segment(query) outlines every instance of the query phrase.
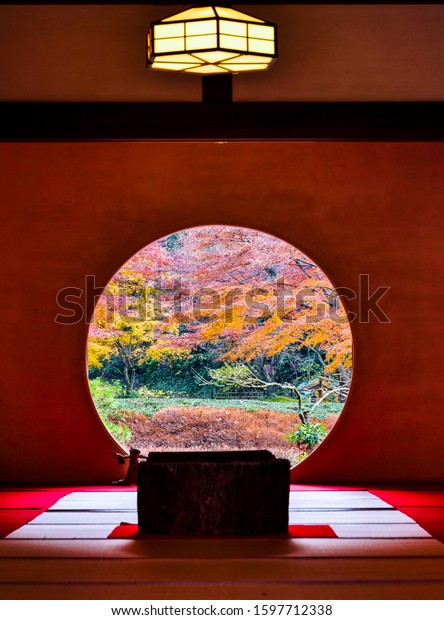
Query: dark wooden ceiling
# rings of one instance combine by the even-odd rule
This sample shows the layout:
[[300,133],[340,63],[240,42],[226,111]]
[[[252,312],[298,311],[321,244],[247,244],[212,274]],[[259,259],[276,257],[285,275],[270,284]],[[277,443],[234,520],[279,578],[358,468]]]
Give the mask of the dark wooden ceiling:
[[[207,2],[199,0],[188,0],[190,1],[172,0],[133,0],[126,2],[119,0],[47,0],[44,2],[38,2],[30,0],[15,0],[13,4],[18,5],[124,5],[131,4],[136,5],[177,6],[203,6],[211,4],[218,5],[240,6],[255,5],[267,5],[271,6],[276,5],[410,5],[414,4],[421,5],[429,4],[433,5],[440,4],[444,4],[444,0],[427,0],[427,2],[419,2],[412,0],[349,0],[345,2],[340,0],[279,0],[276,2],[270,2],[263,0],[242,0],[242,2],[236,3],[220,1],[220,2]],[[7,5],[11,4],[10,0],[0,0],[0,5]]]

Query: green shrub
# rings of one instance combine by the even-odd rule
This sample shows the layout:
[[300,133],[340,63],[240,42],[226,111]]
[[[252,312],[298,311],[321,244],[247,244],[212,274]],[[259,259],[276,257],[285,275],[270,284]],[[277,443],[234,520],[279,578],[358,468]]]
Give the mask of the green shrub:
[[150,389],[145,385],[143,386],[137,390],[137,398],[165,398],[169,397],[169,393],[165,391],[162,390]]
[[296,445],[301,449],[311,452],[322,440],[326,435],[325,427],[319,423],[309,423],[305,424],[302,424],[293,432],[286,436],[286,439],[290,441],[291,445]]
[[120,443],[125,446],[130,442],[132,434],[129,428],[126,424],[122,423],[115,423],[110,420],[108,416],[104,415],[101,415],[101,418],[110,434]]
[[99,412],[108,411],[114,403],[115,399],[122,398],[124,390],[119,381],[109,382],[105,382],[100,377],[89,381],[90,390],[95,404]]
[[116,405],[116,400],[122,398],[124,391],[120,382],[116,381],[110,383],[98,378],[89,381],[91,393],[96,407],[100,417],[108,430],[119,443],[126,444],[131,440],[131,432],[127,425],[122,422],[123,418],[114,412],[113,409]]
[[263,399],[267,402],[288,403],[297,403],[297,399],[296,399],[281,395],[277,395],[277,396],[270,397]]

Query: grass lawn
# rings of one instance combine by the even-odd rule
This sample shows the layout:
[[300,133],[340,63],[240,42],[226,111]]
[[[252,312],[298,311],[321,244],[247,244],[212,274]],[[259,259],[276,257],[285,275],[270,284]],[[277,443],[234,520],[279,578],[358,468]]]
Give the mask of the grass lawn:
[[[115,399],[110,409],[114,411],[123,410],[141,413],[147,416],[151,416],[163,409],[168,408],[185,407],[214,408],[218,409],[225,408],[230,408],[241,409],[251,412],[260,410],[273,411],[284,413],[297,413],[297,402],[293,399],[285,399],[281,397],[256,400],[227,399],[190,398],[162,397],[154,398],[127,398]],[[314,418],[321,420],[331,414],[339,414],[343,407],[343,403],[323,403],[314,411]],[[312,405],[309,401],[303,401],[303,410],[309,410]]]

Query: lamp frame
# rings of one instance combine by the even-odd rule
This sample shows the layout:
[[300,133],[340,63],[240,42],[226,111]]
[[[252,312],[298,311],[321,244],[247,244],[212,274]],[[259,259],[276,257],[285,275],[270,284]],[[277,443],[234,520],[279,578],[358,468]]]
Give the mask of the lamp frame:
[[[217,47],[193,49],[194,50],[184,50],[180,52],[172,52],[154,53],[154,30],[155,26],[164,24],[166,20],[176,15],[175,13],[165,17],[161,20],[157,20],[151,23],[149,29],[147,36],[147,46],[146,65],[147,69],[151,69],[153,63],[163,57],[170,56],[175,53],[186,54],[204,53],[209,52],[216,51],[243,54],[237,50],[220,47],[220,37],[219,26],[217,29]],[[190,19],[179,19],[175,21],[172,20],[167,22],[168,24],[181,23],[188,23],[221,20],[242,24],[249,23],[257,23],[244,20],[225,17],[221,18],[217,14],[213,17]],[[272,59],[265,71],[268,71],[278,57],[278,30],[277,23],[261,20],[261,25],[272,27],[274,31],[274,45],[275,47],[274,54],[260,54],[266,56]],[[160,69],[155,70],[168,71],[171,73],[187,73],[187,69],[176,70],[172,71]],[[258,71],[264,71],[264,69],[258,70],[245,71],[245,73],[252,73]],[[236,74],[236,71],[227,70],[226,73]],[[213,8],[218,5],[207,5]],[[252,56],[252,64],[254,64],[254,56]],[[248,49],[244,54],[249,54]],[[201,7],[191,7],[195,9]]]

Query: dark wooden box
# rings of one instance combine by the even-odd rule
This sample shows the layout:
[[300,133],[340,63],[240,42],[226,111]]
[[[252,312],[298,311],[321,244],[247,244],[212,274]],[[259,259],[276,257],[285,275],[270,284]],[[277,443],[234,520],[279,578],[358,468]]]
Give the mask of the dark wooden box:
[[288,505],[289,499],[290,465],[287,460],[275,458],[269,451],[256,451],[150,453],[147,460],[139,465],[138,480],[138,514],[139,530],[140,534],[183,536],[249,536],[283,533],[288,532]]

